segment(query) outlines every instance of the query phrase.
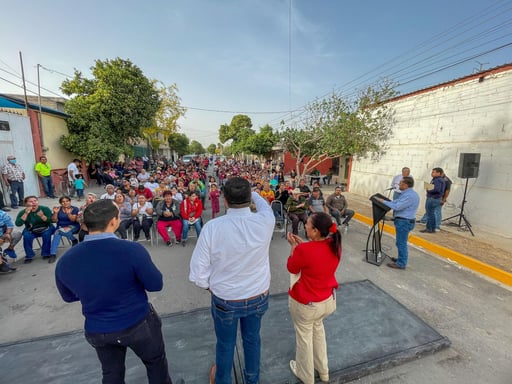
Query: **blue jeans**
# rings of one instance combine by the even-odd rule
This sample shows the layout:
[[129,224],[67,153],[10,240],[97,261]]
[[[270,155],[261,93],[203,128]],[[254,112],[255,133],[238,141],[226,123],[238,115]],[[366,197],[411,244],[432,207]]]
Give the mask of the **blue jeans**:
[[[183,222],[182,236],[182,240],[187,240],[188,233],[190,226],[190,225],[189,221],[184,219]],[[198,237],[199,237],[201,230],[201,219],[199,219],[193,224],[196,231]]]
[[24,184],[23,182],[13,181],[9,181],[10,186],[11,190],[10,196],[11,202],[11,206],[12,208],[16,208],[21,204],[23,204],[24,196]]
[[98,357],[102,366],[103,379],[102,384],[115,384],[124,383],[125,371],[125,360],[127,348],[130,348],[139,357],[146,367],[148,380],[148,384],[173,384],[169,375],[164,343],[161,328],[162,325],[160,317],[152,307],[147,316],[140,322],[127,330],[111,333],[91,333],[85,332],[85,337],[89,344],[95,348]]
[[37,237],[42,237],[42,241],[41,256],[45,257],[50,256],[51,241],[51,237],[55,230],[55,227],[51,224],[50,227],[45,231],[42,234],[36,235],[26,229],[24,229],[22,233],[23,239],[23,245],[26,256],[26,259],[32,259],[35,255],[33,248],[33,240]]
[[51,176],[46,176],[41,178],[41,183],[43,187],[44,192],[47,198],[48,197],[55,197],[54,194],[54,188]]
[[57,228],[54,234],[53,241],[52,239],[50,254],[52,255],[56,255],[58,247],[60,244],[62,236],[68,238],[71,242],[75,242],[79,241],[75,238],[74,234],[78,232],[80,228],[78,227],[77,227],[72,230],[68,232],[63,232],[62,233],[61,228]]
[[411,223],[409,220],[395,218],[394,225],[395,223],[396,237],[396,245],[398,252],[398,256],[396,264],[401,267],[405,268],[408,262],[408,249],[407,244],[409,232],[413,230],[415,226],[414,219]]
[[[354,215],[355,213],[354,211],[349,209],[345,209],[344,219],[343,224],[348,224]],[[334,217],[336,221],[338,226],[342,225],[341,217],[342,219],[342,217],[339,211],[330,210],[330,214]]]
[[[435,211],[436,217],[435,216],[436,222],[436,229],[440,229],[440,227],[442,220],[442,205],[438,211]],[[426,224],[428,220],[428,216],[426,212],[420,220],[421,223]]]
[[434,231],[436,227],[436,215],[440,216],[441,206],[441,200],[439,197],[438,199],[432,198],[427,198],[426,203],[426,210],[427,218],[426,229],[430,231]]
[[259,382],[259,374],[261,350],[261,341],[260,336],[261,320],[268,308],[269,295],[266,293],[249,300],[231,301],[224,300],[213,295],[211,301],[211,310],[217,339],[216,348],[216,363],[217,367],[215,379],[215,384],[232,384],[231,372],[234,358],[234,350],[236,342],[238,323],[240,319],[240,327],[243,345],[245,366],[244,371],[245,384],[255,384]]

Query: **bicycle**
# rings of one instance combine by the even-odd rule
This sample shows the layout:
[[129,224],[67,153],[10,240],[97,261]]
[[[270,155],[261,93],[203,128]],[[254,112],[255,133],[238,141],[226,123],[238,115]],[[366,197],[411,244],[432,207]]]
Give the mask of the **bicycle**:
[[69,182],[67,179],[67,175],[60,175],[60,180],[56,186],[56,194],[60,196],[70,196],[70,187]]

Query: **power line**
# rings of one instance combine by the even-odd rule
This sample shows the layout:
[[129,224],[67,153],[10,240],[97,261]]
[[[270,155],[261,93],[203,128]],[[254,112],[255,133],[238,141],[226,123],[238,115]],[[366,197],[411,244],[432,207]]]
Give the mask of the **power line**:
[[47,68],[40,64],[39,65],[40,67],[45,70],[51,73],[55,73],[67,78],[73,78],[74,76],[69,75],[62,72],[60,72],[56,70]]
[[[418,61],[403,68],[394,71],[391,75],[397,75],[422,63],[422,68],[428,67],[428,63],[433,64],[432,59],[453,48],[453,46],[440,51],[426,58],[418,59],[423,55],[444,44],[461,36],[466,32],[471,31],[489,21],[510,11],[510,1],[498,1],[451,27],[439,33],[424,41],[412,49],[363,74],[335,89],[334,92],[342,92],[350,86],[354,87],[347,96],[352,96],[356,93],[355,88],[367,82],[371,79],[376,79],[380,76],[389,77],[385,68],[395,69],[405,64],[410,60],[409,56]],[[510,19],[458,42],[454,46],[458,46],[472,42],[509,25]],[[270,121],[269,124],[289,119],[293,120],[305,112],[304,110],[299,115],[293,117],[288,113]],[[452,63],[449,63],[440,68],[434,68],[430,73],[434,74],[446,69],[453,67]],[[487,52],[475,54],[475,58],[503,48],[502,46],[488,50]],[[407,79],[407,84],[418,80],[427,76],[424,73],[419,76]],[[459,52],[459,55],[464,52],[481,46],[497,40],[495,39]],[[400,77],[394,79],[403,86],[406,83],[400,81]],[[327,97],[332,91],[319,97],[319,99]],[[447,60],[445,58],[436,61],[438,62]],[[462,59],[459,64],[467,60]],[[298,109],[305,109],[305,105]],[[506,35],[500,37],[503,39]],[[485,16],[487,18],[482,21]],[[475,25],[475,21],[479,22]],[[412,69],[409,73],[413,73]],[[419,55],[416,53],[420,51]]]
[[22,89],[24,88],[22,86],[11,81],[2,77],[0,77],[0,79],[5,81],[9,83]]
[[184,108],[194,110],[210,112],[219,113],[240,114],[281,114],[291,112],[289,111],[238,111],[226,110],[208,109],[204,108],[190,107],[184,106]]
[[[44,87],[39,87],[42,89],[58,97],[62,97],[62,95],[55,92]],[[22,78],[14,73],[8,71],[2,68],[0,68],[0,70],[7,73],[12,76],[21,80]],[[25,81],[31,85],[38,86],[37,84],[28,80]],[[37,91],[35,94],[38,95]],[[22,86],[21,88],[23,88]]]
[[21,77],[21,75],[17,70],[12,67],[7,63],[1,59],[0,58],[0,62],[7,66],[10,69],[14,71],[17,75]]

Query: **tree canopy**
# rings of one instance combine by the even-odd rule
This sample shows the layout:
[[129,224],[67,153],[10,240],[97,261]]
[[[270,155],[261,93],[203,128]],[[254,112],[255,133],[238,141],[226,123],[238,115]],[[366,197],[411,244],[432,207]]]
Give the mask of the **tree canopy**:
[[246,139],[247,141],[245,145],[244,145],[248,152],[262,156],[269,157],[271,153],[273,146],[277,143],[278,139],[278,135],[274,133],[272,127],[268,125],[263,126],[258,133],[250,136]]
[[152,126],[161,103],[158,91],[155,87],[153,82],[146,78],[140,68],[127,60],[118,58],[111,60],[97,60],[91,69],[93,78],[89,79],[84,77],[81,72],[75,70],[74,78],[63,82],[61,87],[62,93],[73,97],[66,103],[65,110],[70,116],[68,123],[69,134],[62,137],[61,142],[64,148],[87,160],[106,159],[116,159],[120,154],[132,152],[130,145],[136,139],[141,137],[141,128]]
[[189,145],[189,153],[200,154],[204,154],[206,151],[202,145],[202,144],[195,140],[192,140],[190,144]]
[[306,106],[300,123],[292,126],[285,126],[280,133],[280,139],[284,149],[292,154],[296,161],[296,172],[300,175],[300,164],[305,165],[302,174],[307,174],[321,162],[326,159],[342,156],[366,156],[370,154],[378,157],[385,149],[385,143],[392,133],[392,127],[394,112],[385,101],[395,96],[396,92],[393,85],[387,81],[382,81],[374,86],[370,86],[359,92],[354,99],[348,100],[335,92],[323,100],[316,100]]
[[184,134],[175,132],[170,135],[168,139],[169,147],[171,150],[177,152],[179,156],[182,156],[189,153],[189,138]]
[[246,115],[235,115],[229,125],[225,124],[221,125],[219,129],[219,139],[222,144],[229,140],[232,140],[231,145],[231,152],[237,154],[248,150],[247,146],[249,137],[255,134],[255,132],[252,128],[252,120]]
[[207,152],[211,154],[215,154],[217,149],[217,147],[214,143],[210,144],[207,148]]
[[159,93],[160,105],[152,121],[151,126],[142,129],[142,135],[146,140],[152,151],[155,151],[159,149],[161,145],[167,143],[171,135],[176,132],[179,127],[177,122],[179,118],[185,114],[186,109],[182,107],[180,103],[181,101],[177,94],[178,90],[176,84],[166,87],[162,82],[156,83],[161,85],[157,88]]

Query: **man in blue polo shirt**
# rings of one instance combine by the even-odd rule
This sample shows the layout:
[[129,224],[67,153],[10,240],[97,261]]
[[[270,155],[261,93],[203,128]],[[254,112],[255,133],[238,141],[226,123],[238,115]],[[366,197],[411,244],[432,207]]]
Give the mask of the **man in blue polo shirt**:
[[172,384],[168,369],[160,318],[148,300],[146,292],[160,291],[163,286],[162,274],[153,263],[148,252],[142,245],[117,238],[115,234],[120,222],[119,210],[112,200],[99,200],[89,205],[84,211],[83,220],[89,231],[85,241],[69,249],[58,262],[55,273],[57,287],[64,301],[69,302],[80,301],[85,319],[85,338],[95,349],[102,366],[103,376],[102,384],[113,383],[124,383],[126,350],[130,347],[146,366],[149,384]]
[[396,244],[398,252],[398,258],[391,258],[393,262],[387,264],[389,268],[400,269],[405,269],[408,261],[408,251],[407,244],[409,232],[413,230],[415,225],[416,215],[419,205],[419,195],[413,190],[414,182],[413,178],[408,176],[403,178],[399,183],[400,193],[397,199],[390,201],[379,198],[377,200],[394,210],[393,214],[396,233]]

